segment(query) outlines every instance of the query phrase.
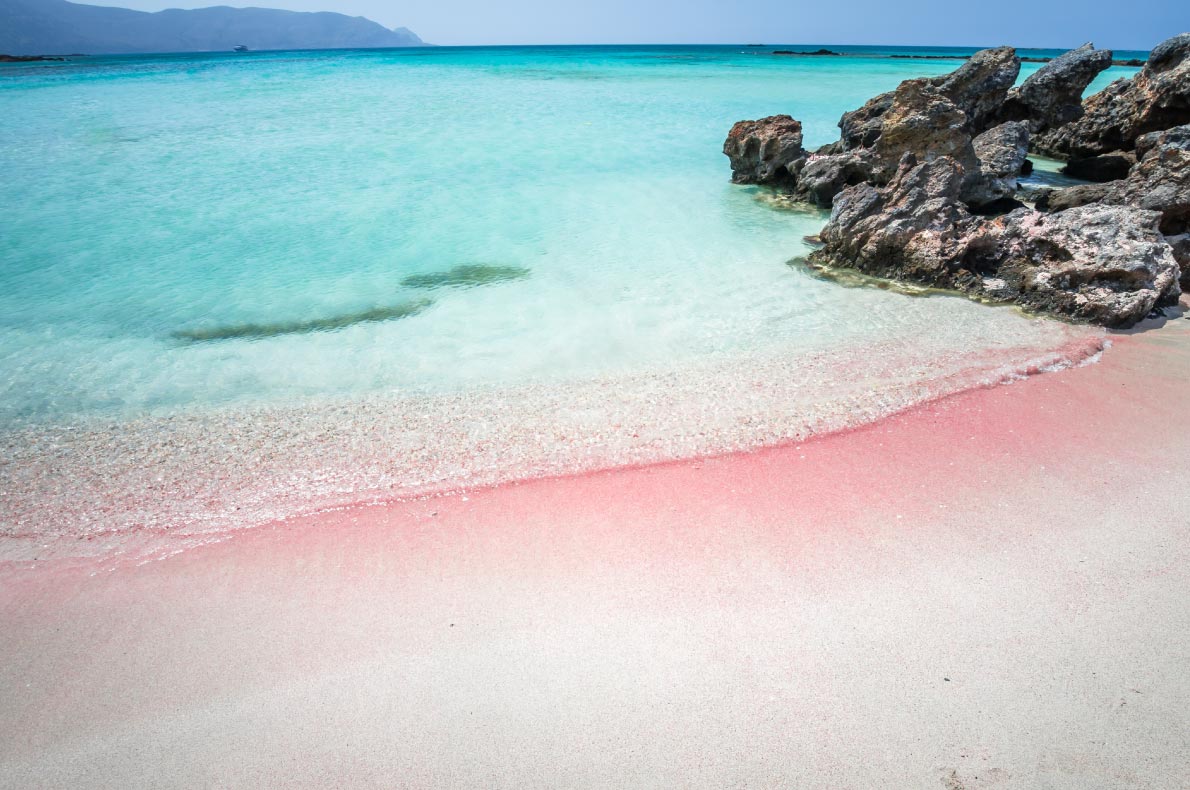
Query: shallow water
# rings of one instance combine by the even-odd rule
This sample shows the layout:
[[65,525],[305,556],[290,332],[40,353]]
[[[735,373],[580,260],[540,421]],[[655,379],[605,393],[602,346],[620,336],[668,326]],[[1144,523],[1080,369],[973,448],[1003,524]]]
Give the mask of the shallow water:
[[[0,422],[4,424],[0,521],[8,535],[74,534],[251,522],[350,499],[748,447],[861,421],[957,387],[995,380],[1073,346],[1080,357],[1100,334],[949,298],[915,299],[884,291],[840,288],[788,265],[826,218],[818,211],[784,209],[762,190],[731,185],[721,142],[734,120],[786,111],[805,122],[808,147],[834,140],[838,115],[906,78],[950,71],[954,61],[776,57],[737,47],[573,48],[395,50],[105,58],[0,71],[0,172],[6,173],[6,210],[0,220]],[[632,421],[653,439],[606,436],[615,421]],[[262,451],[271,456],[268,486],[252,478]],[[738,390],[741,379],[766,396],[752,402]],[[333,448],[315,463],[312,440]],[[1095,87],[1133,70],[1112,68]]]

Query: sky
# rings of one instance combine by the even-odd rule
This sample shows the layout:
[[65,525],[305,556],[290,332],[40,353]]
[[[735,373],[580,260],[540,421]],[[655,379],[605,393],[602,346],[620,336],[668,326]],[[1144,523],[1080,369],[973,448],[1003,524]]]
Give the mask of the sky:
[[406,26],[428,42],[445,45],[607,43],[622,44],[649,43],[876,44],[1045,47],[1068,48],[1090,41],[1101,47],[1146,50],[1167,37],[1190,30],[1190,3],[1185,0],[1130,0],[1125,4],[1101,0],[1008,0],[979,3],[962,0],[846,0],[588,0],[255,0],[84,0],[90,4],[119,6],[150,11],[218,5],[270,7],[304,11],[330,11],[368,17],[388,27]]

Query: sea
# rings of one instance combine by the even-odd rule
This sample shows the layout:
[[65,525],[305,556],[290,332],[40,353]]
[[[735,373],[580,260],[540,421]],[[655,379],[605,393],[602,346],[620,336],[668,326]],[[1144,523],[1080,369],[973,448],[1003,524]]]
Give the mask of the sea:
[[[90,57],[0,67],[0,174],[0,560],[24,562],[47,556],[110,552],[149,557],[169,541],[207,541],[250,527],[330,508],[771,446],[863,424],[947,394],[1085,361],[1104,347],[1103,332],[947,296],[825,280],[801,264],[827,215],[759,187],[732,185],[722,143],[734,121],[785,112],[803,121],[807,148],[836,140],[839,115],[905,79],[946,73],[962,61],[888,57],[893,54],[962,56],[975,50],[825,46],[847,56],[780,56],[773,49],[814,50],[819,45],[433,48]],[[1091,92],[1137,70],[1114,66],[1095,80]]]

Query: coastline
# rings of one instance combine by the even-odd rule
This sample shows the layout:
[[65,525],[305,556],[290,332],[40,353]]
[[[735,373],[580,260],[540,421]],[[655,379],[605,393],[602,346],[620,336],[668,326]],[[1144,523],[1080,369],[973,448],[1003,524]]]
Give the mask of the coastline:
[[[1097,359],[1111,339],[1100,330],[1020,315],[1012,307],[961,306],[984,321],[989,335],[998,327],[1008,335],[999,345],[955,351],[965,343],[958,321],[909,346],[892,340],[880,346],[784,355],[771,351],[645,374],[437,396],[307,401],[278,407],[184,412],[131,420],[104,419],[0,431],[4,497],[0,502],[0,569],[68,557],[140,563],[275,522],[346,508],[444,496],[507,484],[757,451],[854,429],[941,399]],[[948,294],[929,297],[958,307],[960,297]]]
[[1176,429],[1190,369],[1190,322],[1175,318],[1159,328],[1118,335],[1100,363],[957,394],[856,429],[774,449],[516,484],[438,498],[337,511],[277,524],[150,563],[95,570],[66,561],[1,575],[0,714],[15,735],[0,747],[0,785],[147,786],[254,783],[375,785],[399,776],[409,784],[762,784],[780,781],[846,787],[887,785],[986,788],[1170,786],[1171,778],[1188,775],[1190,617],[1183,602],[1190,571],[1184,480],[1190,471],[1190,436]]

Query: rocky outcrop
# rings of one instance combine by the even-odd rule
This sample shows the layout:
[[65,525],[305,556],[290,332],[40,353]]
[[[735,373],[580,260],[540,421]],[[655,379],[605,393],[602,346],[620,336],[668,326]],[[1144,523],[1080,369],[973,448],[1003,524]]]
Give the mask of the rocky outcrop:
[[1016,302],[1033,310],[1111,326],[1128,326],[1145,317],[1156,307],[1171,304],[1179,294],[1179,270],[1171,249],[1157,229],[1158,213],[1128,206],[1085,205],[1056,215],[1023,208],[990,220],[973,216],[959,199],[966,179],[962,166],[948,156],[921,163],[908,153],[890,184],[882,189],[866,184],[848,188],[836,198],[831,218],[821,235],[824,246],[811,255],[812,263],[962,291],[979,298]]
[[1118,80],[1084,102],[1082,118],[1034,137],[1033,145],[1037,151],[1062,158],[1081,159],[1132,149],[1138,137],[1152,131],[1159,131],[1190,122],[1190,33],[1183,33],[1158,45],[1140,72],[1132,78]]
[[776,115],[753,121],[743,121],[736,123],[730,131],[724,145],[723,151],[730,159],[733,182],[744,184],[773,184],[792,183],[807,155],[802,146],[802,124],[788,115]]
[[973,139],[973,148],[978,161],[978,180],[970,191],[969,201],[977,205],[988,205],[1011,199],[1018,189],[1018,179],[1025,165],[1028,151],[1029,132],[1027,124],[1020,122],[1008,122],[992,128]]
[[1174,236],[1190,232],[1190,124],[1170,130],[1142,136],[1138,142],[1138,152],[1142,152],[1142,158],[1129,172],[1126,178],[1102,184],[1082,185],[1058,190],[1047,196],[1042,206],[1052,212],[1060,212],[1073,207],[1095,203],[1111,205],[1129,205],[1160,212],[1160,230],[1167,235]]
[[1000,119],[1026,122],[1033,134],[1063,126],[1083,116],[1082,99],[1083,93],[1096,76],[1112,64],[1112,50],[1095,50],[1089,42],[1054,59],[1026,79],[1020,86],[1009,91],[1006,101],[997,114]]
[[1170,130],[1142,135],[1137,141],[1137,152],[1141,159],[1129,172],[1126,178],[1103,184],[1077,186],[1051,192],[1039,202],[1039,207],[1056,213],[1091,204],[1132,206],[1157,212],[1159,216],[1158,229],[1169,239],[1186,279],[1190,283],[1190,254],[1185,239],[1190,232],[1190,123]]
[[[1033,310],[1114,327],[1127,326],[1179,298],[1181,277],[1190,285],[1190,117],[1174,125],[1190,107],[1190,37],[1189,33],[1161,44],[1134,80],[1122,80],[1080,105],[1083,90],[1111,61],[1111,52],[1085,45],[1052,61],[1013,90],[1020,62],[1012,48],[983,50],[950,75],[906,81],[841,117],[841,139],[808,155],[802,148],[801,125],[787,115],[736,124],[725,145],[736,182],[777,184],[802,200],[833,209],[820,240],[824,245],[811,256],[813,264],[958,290],[982,299],[1015,302]],[[1056,144],[1075,152],[1066,172],[1106,182],[1064,189],[1036,189],[1034,209],[1016,201],[1030,146],[1049,153]]]

